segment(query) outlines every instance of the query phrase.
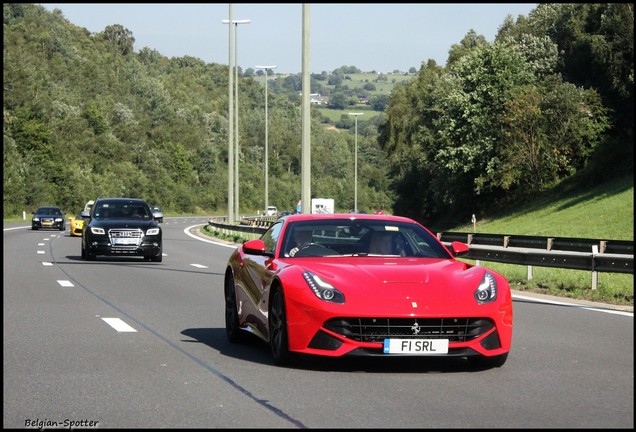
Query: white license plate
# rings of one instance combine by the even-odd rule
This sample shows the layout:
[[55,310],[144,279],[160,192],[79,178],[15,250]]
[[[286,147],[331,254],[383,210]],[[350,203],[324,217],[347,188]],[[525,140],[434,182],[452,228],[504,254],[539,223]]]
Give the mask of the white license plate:
[[116,245],[136,245],[137,243],[137,239],[135,238],[117,238],[113,239],[113,244]]
[[448,352],[449,339],[384,339],[384,354],[413,354],[424,355],[447,354]]

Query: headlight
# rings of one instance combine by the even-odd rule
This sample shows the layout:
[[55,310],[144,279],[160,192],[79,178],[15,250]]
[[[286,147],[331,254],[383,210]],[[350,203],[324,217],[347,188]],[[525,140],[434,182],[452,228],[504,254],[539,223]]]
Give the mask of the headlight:
[[478,304],[484,304],[492,302],[496,300],[497,296],[497,286],[496,281],[493,275],[489,272],[485,272],[481,282],[474,293],[474,296]]
[[32,220],[36,222],[38,222],[40,220],[39,217],[35,216]]
[[105,230],[103,228],[97,227],[91,227],[91,232],[96,235],[103,235],[105,234]]
[[63,220],[64,219],[60,217],[56,217],[55,220],[55,222],[62,222]]
[[147,230],[146,235],[158,235],[160,231],[160,229],[158,228],[151,228]]
[[344,294],[339,291],[330,284],[321,279],[320,277],[308,271],[303,271],[303,277],[313,292],[319,299],[330,302],[344,304],[345,301]]

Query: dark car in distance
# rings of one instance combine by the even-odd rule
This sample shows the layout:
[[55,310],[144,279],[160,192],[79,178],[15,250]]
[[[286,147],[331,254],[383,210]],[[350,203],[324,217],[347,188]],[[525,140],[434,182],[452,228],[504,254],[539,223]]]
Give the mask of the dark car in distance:
[[150,206],[153,216],[158,223],[163,223],[163,219],[164,217],[163,212],[160,206],[152,205]]
[[82,235],[81,255],[84,260],[95,260],[97,256],[140,256],[149,261],[162,262],[162,231],[149,206],[145,200],[138,198],[97,198],[90,212],[82,211],[81,216],[86,218]]
[[57,229],[61,231],[65,231],[65,215],[59,206],[40,206],[33,214],[32,221],[31,230],[46,229]]

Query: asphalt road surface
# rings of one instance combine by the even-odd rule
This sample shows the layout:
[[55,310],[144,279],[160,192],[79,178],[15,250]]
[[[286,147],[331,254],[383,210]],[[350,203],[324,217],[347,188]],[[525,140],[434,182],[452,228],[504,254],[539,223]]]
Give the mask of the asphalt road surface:
[[308,359],[291,368],[275,367],[266,346],[259,342],[235,346],[227,341],[224,327],[223,272],[234,246],[196,237],[191,228],[207,223],[205,218],[165,218],[163,263],[146,262],[136,258],[105,258],[91,263],[81,260],[80,239],[58,231],[30,231],[28,222],[4,225],[3,328],[3,424],[5,428],[420,428],[634,428],[634,333],[633,310],[616,310],[605,305],[573,303],[565,300],[514,293],[515,325],[511,353],[504,367],[483,371],[471,371],[463,359],[448,360],[432,358]]

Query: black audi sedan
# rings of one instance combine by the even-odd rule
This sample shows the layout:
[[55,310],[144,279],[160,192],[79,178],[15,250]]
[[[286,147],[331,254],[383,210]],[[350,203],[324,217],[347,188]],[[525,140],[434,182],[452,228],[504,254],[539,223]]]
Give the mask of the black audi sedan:
[[33,212],[31,230],[36,230],[44,228],[47,229],[57,229],[61,231],[65,231],[65,215],[58,206],[43,206],[38,208]]
[[149,261],[162,262],[162,230],[155,219],[147,202],[139,198],[98,198],[90,211],[82,211],[81,216],[87,218],[82,235],[81,255],[84,260],[95,260],[97,256],[140,256]]

